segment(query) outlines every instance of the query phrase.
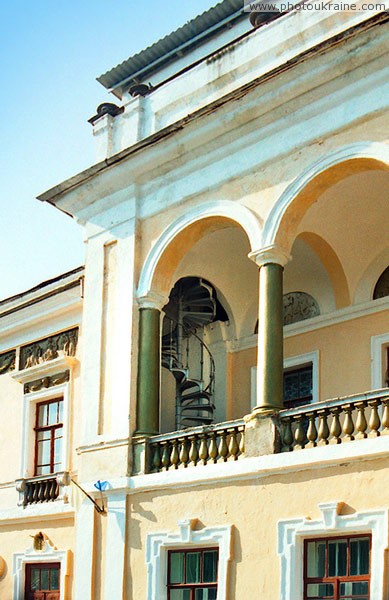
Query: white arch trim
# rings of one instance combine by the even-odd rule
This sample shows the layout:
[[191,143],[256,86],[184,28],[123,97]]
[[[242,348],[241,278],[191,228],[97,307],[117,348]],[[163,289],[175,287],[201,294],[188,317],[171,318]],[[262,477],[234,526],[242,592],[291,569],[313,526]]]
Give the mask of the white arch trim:
[[159,261],[165,250],[173,240],[182,230],[196,222],[211,217],[223,217],[231,220],[240,225],[248,237],[251,249],[252,250],[259,248],[262,232],[259,220],[255,213],[246,207],[236,202],[225,200],[203,204],[191,209],[167,227],[152,247],[146,259],[141,272],[137,293],[138,298],[149,296],[155,271]]
[[389,165],[389,145],[384,143],[372,142],[361,142],[342,147],[331,153],[321,158],[313,164],[293,181],[284,191],[272,209],[264,225],[262,236],[262,241],[260,247],[272,246],[275,242],[279,227],[286,211],[300,192],[317,176],[328,169],[340,163],[353,159],[371,159]]

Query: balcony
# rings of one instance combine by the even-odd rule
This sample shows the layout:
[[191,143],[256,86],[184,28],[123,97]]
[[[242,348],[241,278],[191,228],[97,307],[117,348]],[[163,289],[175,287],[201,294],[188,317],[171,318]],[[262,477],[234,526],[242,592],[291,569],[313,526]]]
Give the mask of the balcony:
[[70,476],[68,472],[59,472],[54,474],[33,477],[31,478],[24,478],[16,480],[16,489],[19,493],[19,497],[18,506],[26,507],[26,506],[58,501],[68,502],[67,488],[70,484]]
[[263,415],[258,419],[250,415],[244,419],[213,425],[195,427],[166,434],[160,434],[148,438],[134,439],[134,465],[133,474],[150,473],[205,466],[241,460],[245,458],[347,443],[352,441],[383,436],[389,434],[389,389],[384,389],[320,402],[282,411],[268,415]]

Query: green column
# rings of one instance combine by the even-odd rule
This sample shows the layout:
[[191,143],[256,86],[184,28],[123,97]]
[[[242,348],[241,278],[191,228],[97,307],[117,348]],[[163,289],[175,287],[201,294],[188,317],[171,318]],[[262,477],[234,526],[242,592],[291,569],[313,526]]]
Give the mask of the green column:
[[142,436],[158,434],[159,430],[159,405],[160,373],[160,310],[153,308],[140,308],[139,313],[139,333],[138,356],[137,391],[137,411],[136,430],[135,435]]
[[260,284],[259,301],[258,350],[257,392],[258,404],[254,410],[259,411],[277,410],[283,408],[283,265],[269,262],[260,266],[259,279]]

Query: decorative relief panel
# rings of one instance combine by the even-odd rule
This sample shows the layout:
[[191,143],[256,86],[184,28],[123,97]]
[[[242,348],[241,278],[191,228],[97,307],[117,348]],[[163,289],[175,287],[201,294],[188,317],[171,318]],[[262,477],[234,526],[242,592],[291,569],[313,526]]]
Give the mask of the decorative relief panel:
[[0,354],[0,375],[6,373],[15,369],[16,357],[16,352],[17,351],[14,350],[7,352]]
[[46,389],[69,381],[69,371],[63,371],[65,372],[55,374],[55,375],[45,377],[29,382],[24,385],[24,393],[28,393],[38,391],[42,389]]
[[78,329],[76,328],[55,335],[22,347],[20,353],[20,362],[19,369],[22,370],[54,359],[62,355],[69,356],[75,356],[77,348],[78,334]]
[[307,319],[320,315],[320,309],[316,300],[309,294],[302,292],[291,292],[283,295],[284,320],[284,325],[286,325]]

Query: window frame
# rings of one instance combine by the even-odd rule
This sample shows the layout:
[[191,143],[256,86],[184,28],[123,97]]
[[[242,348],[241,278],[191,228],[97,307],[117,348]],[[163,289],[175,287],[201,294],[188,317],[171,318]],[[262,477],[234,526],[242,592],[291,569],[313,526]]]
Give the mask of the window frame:
[[[217,551],[217,559],[219,563],[219,549],[217,546],[213,547],[207,546],[203,546],[199,547],[170,548],[167,552],[167,580],[166,584],[167,588],[167,598],[170,600],[171,596],[171,591],[175,589],[190,589],[190,600],[195,600],[195,593],[197,589],[212,588],[218,590],[218,583],[217,576],[215,582],[200,582],[186,583],[188,582],[180,583],[171,583],[170,581],[171,567],[170,556],[175,553],[184,553],[186,555],[193,552],[200,552],[202,556],[200,560],[200,568],[202,573],[203,557],[203,553],[211,551]],[[186,557],[185,559],[185,566],[186,564]]]
[[389,377],[387,370],[389,367],[389,333],[384,333],[379,335],[371,337],[371,388],[374,390],[389,387],[389,384],[387,380]]
[[[51,475],[64,469],[55,469],[55,449],[56,431],[59,429],[63,430],[61,438],[63,441],[64,435],[63,413],[64,407],[64,400],[63,396],[59,396],[59,397],[37,402],[35,406],[35,428],[34,426],[35,437],[34,476],[38,476]],[[62,402],[62,421],[56,421],[56,424],[39,426],[39,413],[40,407]],[[38,440],[38,434],[41,432],[50,432],[50,465],[38,465],[39,446],[40,440]],[[49,466],[50,469],[49,473],[41,474],[36,471],[43,466]],[[62,467],[62,455],[60,466]],[[57,410],[57,419],[59,415]]]
[[282,520],[278,521],[278,552],[281,563],[280,600],[289,600],[293,598],[303,598],[303,552],[304,540],[308,538],[313,539],[319,537],[358,535],[371,534],[371,565],[375,565],[370,574],[370,595],[371,599],[384,597],[385,571],[385,564],[387,548],[389,544],[389,522],[387,509],[379,509],[342,515],[341,513],[344,502],[323,502],[318,505],[321,517],[317,519],[306,517]]
[[[371,562],[372,539],[371,534],[359,533],[361,534],[341,535],[331,535],[315,537],[309,537],[304,539],[304,544],[303,555],[304,559],[303,584],[304,587],[303,600],[309,600],[307,590],[308,584],[328,584],[333,585],[334,591],[333,600],[339,600],[339,587],[341,583],[349,582],[368,581],[368,595],[370,599],[370,585],[372,561]],[[307,547],[309,543],[325,541],[328,550],[328,543],[334,540],[347,540],[347,570],[350,565],[349,559],[350,545],[350,540],[365,538],[369,540],[369,574],[359,575],[329,576],[328,573],[322,577],[312,577],[308,578],[307,572],[308,568],[308,556]],[[326,572],[328,569],[328,555],[326,558]]]
[[227,600],[227,585],[229,564],[231,560],[231,539],[232,525],[211,526],[200,529],[195,529],[197,518],[178,521],[178,532],[148,533],[146,540],[147,588],[146,600],[167,600],[167,570],[168,562],[167,558],[169,550],[191,549],[200,547],[205,550],[217,547],[219,551],[218,560],[217,583],[217,600]]
[[28,583],[31,589],[31,573],[32,569],[37,569],[41,570],[46,569],[50,570],[57,569],[59,574],[58,581],[58,586],[59,586],[57,590],[42,590],[40,589],[35,591],[52,592],[57,592],[60,598],[61,588],[61,564],[62,563],[58,562],[49,561],[44,563],[42,562],[31,562],[25,563],[25,580],[24,584],[25,588],[25,594],[27,597],[27,593],[35,590],[28,589]]
[[63,436],[62,449],[61,468],[57,472],[69,471],[70,455],[69,457],[70,447],[69,432],[70,428],[69,419],[70,408],[69,406],[70,390],[69,381],[40,391],[24,393],[23,420],[21,446],[22,450],[21,471],[21,478],[30,478],[35,477],[36,445],[36,432],[35,432],[37,408],[38,404],[61,398],[63,399]]

